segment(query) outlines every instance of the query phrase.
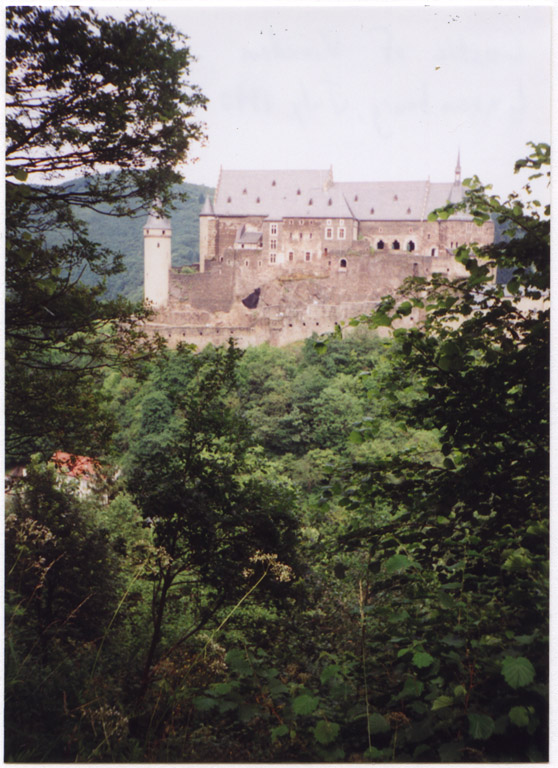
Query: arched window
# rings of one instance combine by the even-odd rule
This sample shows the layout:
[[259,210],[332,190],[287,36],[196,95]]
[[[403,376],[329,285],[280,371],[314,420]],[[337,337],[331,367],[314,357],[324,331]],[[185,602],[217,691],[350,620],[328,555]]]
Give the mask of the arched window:
[[415,250],[415,245],[414,241],[410,240],[409,240],[406,247],[408,252],[411,252]]
[[381,238],[377,243],[377,249],[381,250],[384,249],[385,245],[384,241]]
[[341,269],[346,269],[347,267],[347,263],[346,259],[342,258],[339,263],[340,270]]
[[400,244],[398,240],[394,240],[392,244],[392,249],[395,250],[399,250],[400,248]]

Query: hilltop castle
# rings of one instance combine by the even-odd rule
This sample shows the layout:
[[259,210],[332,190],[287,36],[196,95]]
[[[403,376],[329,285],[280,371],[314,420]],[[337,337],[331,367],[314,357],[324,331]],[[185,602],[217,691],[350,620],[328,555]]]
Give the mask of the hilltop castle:
[[428,276],[435,271],[454,277],[464,273],[463,267],[454,260],[454,249],[460,244],[474,242],[484,245],[493,241],[494,229],[491,221],[478,228],[469,215],[460,212],[446,220],[427,221],[428,214],[434,209],[463,199],[459,158],[452,183],[412,182],[335,182],[331,171],[221,171],[213,202],[208,197],[200,214],[200,260],[194,273],[184,274],[171,268],[171,222],[151,213],[144,228],[145,263],[144,284],[145,297],[158,311],[149,327],[165,336],[171,345],[183,340],[201,347],[208,343],[221,344],[233,335],[241,348],[266,342],[281,345],[334,329],[335,323],[371,311],[383,295],[394,292],[408,275]]

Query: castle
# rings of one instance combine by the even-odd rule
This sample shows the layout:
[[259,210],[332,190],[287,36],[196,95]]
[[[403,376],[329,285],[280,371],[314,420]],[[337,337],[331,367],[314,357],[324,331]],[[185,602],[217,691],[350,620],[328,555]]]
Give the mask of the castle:
[[219,345],[234,337],[241,348],[266,342],[278,346],[333,330],[336,323],[372,311],[382,296],[395,292],[405,278],[411,275],[428,277],[438,271],[452,278],[466,273],[453,256],[457,245],[474,242],[484,245],[493,241],[494,229],[492,221],[476,227],[470,215],[460,212],[446,220],[427,221],[431,210],[463,199],[459,156],[453,181],[448,183],[418,182],[335,182],[330,171],[221,171],[213,201],[207,198],[200,215],[200,262],[188,275],[171,267],[171,221],[151,213],[144,228],[144,294],[157,311],[148,328],[161,334],[172,346],[181,340],[202,347],[209,343]]

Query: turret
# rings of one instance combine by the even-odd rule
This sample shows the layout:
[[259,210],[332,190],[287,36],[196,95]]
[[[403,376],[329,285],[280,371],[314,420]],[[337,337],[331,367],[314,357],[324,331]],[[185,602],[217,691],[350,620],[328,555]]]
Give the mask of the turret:
[[206,196],[200,215],[199,222],[200,243],[199,252],[199,270],[202,274],[205,270],[205,260],[214,258],[214,254],[209,252],[210,244],[210,228],[215,228],[215,217],[213,205],[209,196]]
[[144,299],[152,303],[155,308],[163,308],[168,305],[169,295],[169,274],[171,266],[171,225],[170,220],[152,211],[149,216],[143,230],[144,240]]

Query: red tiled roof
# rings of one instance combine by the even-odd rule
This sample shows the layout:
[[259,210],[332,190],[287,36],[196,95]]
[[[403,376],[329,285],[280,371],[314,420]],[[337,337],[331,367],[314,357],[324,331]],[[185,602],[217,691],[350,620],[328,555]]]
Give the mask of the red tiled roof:
[[91,477],[97,476],[101,475],[100,464],[97,460],[89,457],[75,455],[65,452],[59,451],[54,453],[51,459],[57,468],[66,470],[71,477],[80,477],[85,475]]

